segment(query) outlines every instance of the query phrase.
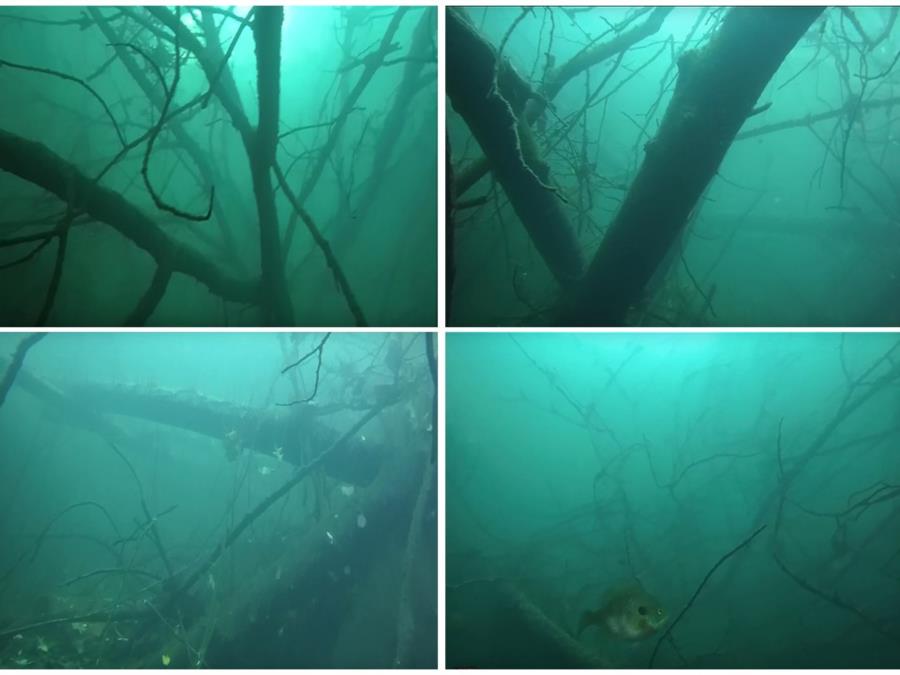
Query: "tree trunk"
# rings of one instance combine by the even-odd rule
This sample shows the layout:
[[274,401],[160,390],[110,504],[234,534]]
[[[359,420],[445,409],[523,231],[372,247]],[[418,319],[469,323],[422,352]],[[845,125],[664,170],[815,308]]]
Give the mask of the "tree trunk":
[[565,286],[574,283],[582,273],[583,261],[574,230],[558,193],[550,184],[549,169],[539,158],[536,146],[524,122],[520,123],[520,114],[530,93],[521,89],[527,86],[507,63],[498,64],[496,51],[459,11],[450,9],[446,16],[446,80],[447,92],[456,111],[462,116],[487,157],[514,210],[528,232],[537,250],[558,282]]
[[820,7],[738,7],[730,10],[718,32],[704,49],[685,52],[679,62],[679,75],[673,97],[655,138],[645,145],[646,157],[618,213],[605,236],[571,303],[563,309],[563,322],[572,325],[623,325],[628,310],[641,300],[644,289],[682,229],[763,90],[791,49],[824,9]]

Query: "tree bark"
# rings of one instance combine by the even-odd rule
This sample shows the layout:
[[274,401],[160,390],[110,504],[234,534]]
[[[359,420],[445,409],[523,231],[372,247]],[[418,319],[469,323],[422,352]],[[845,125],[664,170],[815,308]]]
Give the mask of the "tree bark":
[[65,200],[74,195],[76,208],[109,225],[149,254],[161,265],[169,264],[173,272],[180,272],[194,278],[223,299],[234,302],[257,303],[259,296],[258,285],[231,276],[192,247],[172,239],[141,211],[118,193],[98,185],[75,166],[40,143],[0,130],[0,168],[42,188]]
[[278,135],[280,96],[280,71],[281,31],[284,7],[267,6],[257,8],[253,25],[253,32],[256,48],[259,119],[254,141],[248,152],[259,221],[261,273],[263,296],[263,306],[267,321],[270,325],[293,326],[293,310],[284,272],[284,265],[271,172],[275,161]]
[[447,92],[456,111],[462,116],[487,157],[514,210],[528,232],[537,250],[558,282],[564,286],[572,285],[582,274],[583,261],[574,230],[558,193],[549,183],[549,169],[539,158],[526,124],[521,123],[515,111],[522,109],[529,94],[513,85],[522,82],[507,63],[498,63],[496,51],[458,10],[447,10],[446,29],[446,80]]
[[791,49],[824,9],[820,7],[737,7],[730,10],[718,32],[704,49],[685,52],[679,62],[679,75],[675,91],[656,137],[647,143],[645,159],[617,215],[606,234],[573,298],[566,303],[561,316],[565,324],[604,326],[624,324],[628,310],[640,301],[645,288],[674,242],[765,87]]

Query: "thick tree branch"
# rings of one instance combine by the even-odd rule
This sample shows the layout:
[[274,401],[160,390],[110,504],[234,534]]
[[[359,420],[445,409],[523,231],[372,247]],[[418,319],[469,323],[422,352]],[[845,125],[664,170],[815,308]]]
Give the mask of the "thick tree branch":
[[0,129],[0,170],[7,171],[52,193],[66,201],[71,193],[75,195],[79,210],[109,225],[149,254],[158,262],[171,261],[173,272],[181,272],[195,279],[227,301],[256,303],[259,297],[257,285],[231,276],[193,248],[170,238],[150,219],[118,193],[98,185],[70,163],[39,142],[31,141]]
[[794,45],[824,9],[820,7],[738,7],[730,9],[718,32],[703,49],[684,52],[679,62],[679,75],[676,88],[657,135],[645,147],[646,157],[621,207],[598,249],[573,300],[563,311],[563,320],[574,325],[622,325],[630,308],[641,300],[644,290],[684,226],[702,194],[715,175],[730,146],[765,87]]

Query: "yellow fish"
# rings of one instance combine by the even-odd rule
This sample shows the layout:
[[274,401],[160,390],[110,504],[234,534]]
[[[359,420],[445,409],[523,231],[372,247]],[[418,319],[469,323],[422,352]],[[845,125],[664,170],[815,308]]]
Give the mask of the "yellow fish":
[[603,605],[599,610],[585,612],[580,619],[577,633],[579,637],[587,627],[595,625],[599,627],[612,637],[622,640],[635,641],[644,639],[653,635],[664,625],[668,617],[667,612],[656,599],[647,593],[639,582],[633,581],[613,588],[605,595]]

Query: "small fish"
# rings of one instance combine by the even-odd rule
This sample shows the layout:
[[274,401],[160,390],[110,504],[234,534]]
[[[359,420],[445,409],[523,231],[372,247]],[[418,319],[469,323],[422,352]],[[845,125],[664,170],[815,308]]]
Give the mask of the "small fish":
[[326,530],[325,532],[326,536],[327,537],[330,544],[334,544],[335,539],[334,538],[333,534],[331,532]]
[[281,579],[282,575],[282,569],[280,565],[276,567],[275,576],[275,580],[277,581]]
[[162,654],[161,659],[163,666],[169,666],[171,662],[171,657],[167,654]]
[[14,660],[14,664],[18,666],[26,666],[30,664],[31,662],[26,658],[19,658]]
[[259,473],[264,476],[271,474],[273,470],[269,467],[267,466],[263,466],[258,469]]
[[351,568],[349,565],[345,565],[343,569],[344,573],[346,576],[350,576],[351,572]]
[[283,447],[279,446],[274,449],[273,454],[276,459],[280,462],[282,462],[284,458],[283,451]]
[[365,516],[365,515],[360,513],[357,518],[357,525],[360,529],[365,528],[367,524],[367,520]]
[[638,581],[633,581],[613,588],[606,595],[602,606],[599,610],[585,612],[580,619],[577,633],[579,637],[587,627],[596,625],[613,637],[621,640],[634,641],[641,640],[653,635],[664,625],[668,618],[667,612],[656,599],[647,593]]
[[354,486],[350,485],[344,485],[340,488],[343,495],[348,497],[353,495],[355,490],[354,491]]
[[79,633],[83,635],[87,632],[88,628],[88,623],[72,623],[71,625],[72,629]]
[[37,639],[37,650],[43,653],[49,653],[49,648],[46,642],[42,637],[38,636]]

